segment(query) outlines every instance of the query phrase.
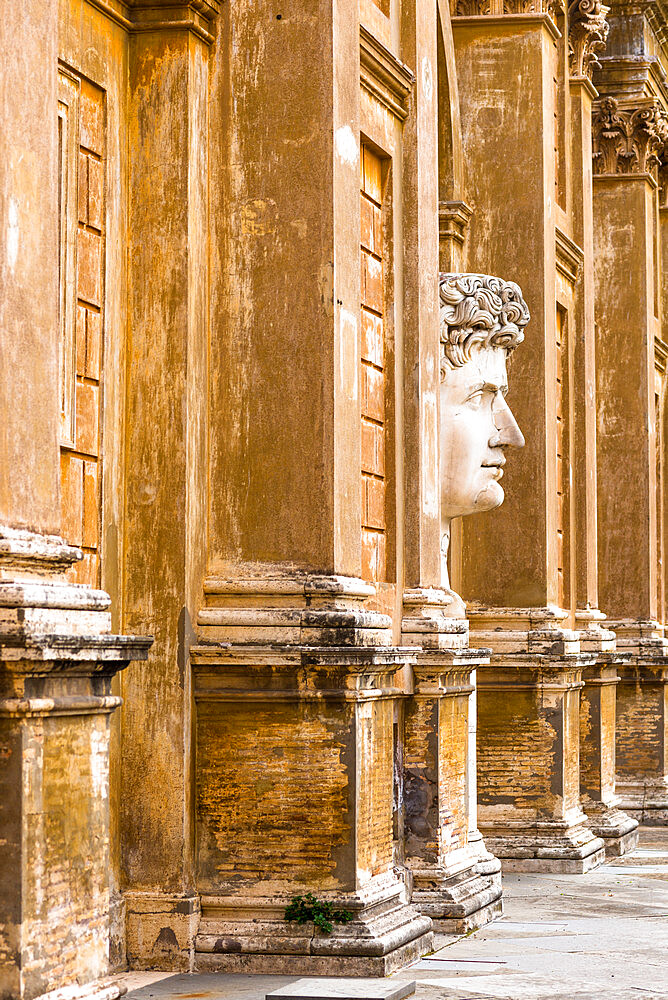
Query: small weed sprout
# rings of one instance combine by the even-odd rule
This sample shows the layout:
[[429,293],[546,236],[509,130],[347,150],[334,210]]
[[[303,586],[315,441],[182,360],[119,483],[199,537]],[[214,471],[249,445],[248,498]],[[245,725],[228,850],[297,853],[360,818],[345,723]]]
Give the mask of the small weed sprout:
[[324,934],[330,934],[333,929],[333,923],[340,923],[345,924],[353,919],[353,915],[348,910],[334,909],[331,903],[324,901],[320,901],[310,892],[303,896],[294,896],[285,910],[284,918],[288,921],[293,921],[300,925],[312,921]]

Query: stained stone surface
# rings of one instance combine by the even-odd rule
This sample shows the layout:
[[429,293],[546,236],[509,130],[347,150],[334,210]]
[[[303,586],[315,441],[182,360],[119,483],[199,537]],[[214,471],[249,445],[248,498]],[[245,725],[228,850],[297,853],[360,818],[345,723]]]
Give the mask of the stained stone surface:
[[[512,874],[504,877],[505,917],[465,937],[439,937],[435,953],[384,981],[393,987],[416,982],[415,1000],[602,1000],[626,1000],[668,997],[668,828],[643,828],[638,850],[584,875]],[[288,996],[284,986],[297,983],[300,977],[228,975],[171,975],[134,972],[118,977],[129,989],[127,1000],[265,1000],[268,994]]]
[[415,982],[396,981],[373,979],[364,979],[302,978],[293,983],[287,984],[266,995],[266,1000],[319,1000],[402,1000],[415,994]]

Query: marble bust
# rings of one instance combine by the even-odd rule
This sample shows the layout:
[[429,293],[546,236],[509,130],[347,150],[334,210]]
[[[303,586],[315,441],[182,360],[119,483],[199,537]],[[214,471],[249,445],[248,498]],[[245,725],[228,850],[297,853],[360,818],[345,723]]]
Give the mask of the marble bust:
[[523,331],[531,317],[518,284],[492,276],[480,274],[441,274],[439,280],[440,316],[440,473],[442,577],[444,587],[448,587],[447,556],[452,518],[494,509],[503,502],[504,492],[501,483],[507,447],[523,448],[524,438],[506,401],[508,356],[524,338]]

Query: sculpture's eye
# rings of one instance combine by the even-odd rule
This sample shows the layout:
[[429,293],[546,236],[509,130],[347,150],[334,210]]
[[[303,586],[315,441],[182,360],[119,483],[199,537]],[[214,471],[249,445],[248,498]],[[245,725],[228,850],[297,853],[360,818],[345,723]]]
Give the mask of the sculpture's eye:
[[477,390],[469,395],[466,401],[469,406],[474,409],[480,409],[483,403],[484,395],[483,390]]

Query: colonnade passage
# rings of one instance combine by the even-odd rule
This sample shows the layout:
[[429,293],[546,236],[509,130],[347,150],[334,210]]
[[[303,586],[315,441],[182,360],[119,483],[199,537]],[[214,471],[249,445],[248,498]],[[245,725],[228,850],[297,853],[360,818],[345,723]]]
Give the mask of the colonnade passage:
[[[614,988],[652,990],[661,930],[664,831],[668,823],[668,646],[666,608],[668,273],[668,16],[661,0],[350,0],[291,5],[258,0],[27,0],[2,10],[0,104],[0,1000],[105,1000],[194,973],[231,977],[232,989],[317,978],[417,982],[416,991],[476,988],[464,963],[497,963],[484,985],[490,996],[614,995]],[[548,958],[570,940],[582,990]],[[459,961],[457,988],[444,967]]]

